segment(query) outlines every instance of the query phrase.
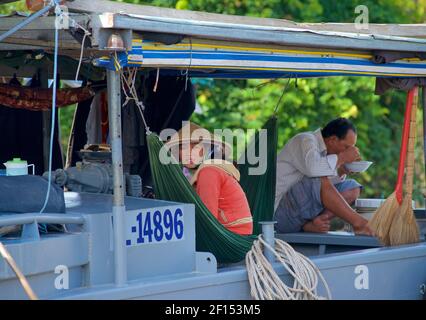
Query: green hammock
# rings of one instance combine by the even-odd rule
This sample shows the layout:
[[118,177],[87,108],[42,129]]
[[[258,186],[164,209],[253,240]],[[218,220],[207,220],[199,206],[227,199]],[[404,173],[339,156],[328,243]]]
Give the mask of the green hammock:
[[[228,230],[210,213],[184,175],[180,164],[162,164],[159,159],[160,150],[163,144],[156,134],[151,133],[147,137],[150,165],[157,198],[170,201],[189,203],[193,203],[195,207],[196,231],[196,245],[197,251],[205,251],[214,254],[218,262],[225,263],[237,262],[243,260],[246,254],[250,249],[256,236],[241,236]],[[246,194],[249,198],[250,205],[252,209],[254,223],[257,227],[257,222],[263,220],[271,220],[273,213],[273,201],[275,194],[276,156],[276,121],[275,117],[267,122],[264,128],[268,129],[268,169],[264,175],[248,176],[248,166],[242,166],[242,177],[247,188]],[[255,148],[254,140],[259,139],[257,132],[249,148]],[[273,150],[274,155],[270,156],[269,149]],[[268,199],[272,197],[272,201],[267,203]],[[264,194],[271,191],[271,194]]]
[[[261,233],[261,225],[257,222],[264,221],[269,221],[273,220],[274,210],[276,179],[277,140],[277,120],[276,116],[272,116],[265,124],[262,129],[266,129],[267,145],[267,163],[266,172],[262,175],[249,175],[249,168],[254,166],[249,164],[248,161],[244,161],[244,164],[238,166],[241,175],[240,182],[241,185],[246,194],[253,217],[254,223],[254,228],[253,233],[257,235]],[[255,154],[254,151],[259,144],[260,135],[258,130],[254,136],[244,153],[245,159],[247,159],[247,154]]]

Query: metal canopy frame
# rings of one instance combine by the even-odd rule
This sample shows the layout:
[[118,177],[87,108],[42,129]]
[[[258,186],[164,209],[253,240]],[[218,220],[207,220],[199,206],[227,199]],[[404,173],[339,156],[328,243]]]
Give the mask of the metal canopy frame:
[[[403,51],[419,52],[426,51],[426,39],[420,39],[379,35],[372,35],[324,31],[307,30],[298,28],[284,28],[255,26],[232,23],[224,23],[196,22],[192,20],[187,20],[167,18],[158,18],[126,14],[105,14],[111,16],[103,19],[110,22],[109,27],[119,29],[130,29],[134,31],[164,33],[184,35],[194,37],[220,40],[262,43],[268,43],[289,46],[301,46],[344,49],[367,50],[380,50]],[[104,29],[109,25],[103,25]]]
[[[120,3],[102,0],[93,0],[88,2],[83,0],[75,0],[66,4],[70,11],[70,17],[81,25],[88,27],[92,32],[94,54],[100,49],[99,44],[102,40],[100,36],[103,30],[127,30],[131,32],[172,34],[204,39],[273,44],[288,46],[301,46],[319,48],[328,48],[370,51],[374,50],[420,52],[426,52],[426,24],[403,25],[395,24],[370,24],[367,29],[357,29],[354,24],[320,23],[297,23],[286,20],[246,17],[186,11]],[[39,18],[23,28],[18,33],[0,44],[0,50],[10,50],[10,48],[32,49],[36,48],[47,49],[53,45],[51,32],[54,26],[54,17],[48,16]],[[0,32],[2,33],[9,30],[27,18],[13,16],[0,18]],[[62,32],[61,39],[61,49],[78,50],[81,44],[69,34]]]

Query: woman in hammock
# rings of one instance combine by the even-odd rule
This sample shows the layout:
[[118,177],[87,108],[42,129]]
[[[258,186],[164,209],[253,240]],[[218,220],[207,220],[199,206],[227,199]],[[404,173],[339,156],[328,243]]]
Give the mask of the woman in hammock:
[[230,146],[222,142],[221,139],[195,124],[190,122],[185,126],[169,140],[167,144],[171,149],[172,153],[182,164],[185,175],[194,187],[201,200],[217,220],[229,230],[237,234],[244,235],[251,235],[253,230],[253,222],[252,217],[246,196],[239,183],[240,176],[239,172],[231,162],[225,160],[225,155],[229,154]]

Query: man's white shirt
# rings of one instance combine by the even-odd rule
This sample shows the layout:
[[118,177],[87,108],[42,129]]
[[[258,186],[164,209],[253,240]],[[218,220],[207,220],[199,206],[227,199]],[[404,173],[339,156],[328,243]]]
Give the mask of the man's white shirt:
[[290,139],[278,155],[277,160],[276,192],[275,197],[275,211],[283,196],[293,185],[301,180],[304,176],[313,177],[319,177],[328,176],[334,184],[343,181],[346,177],[346,175],[339,177],[337,171],[337,164],[338,158],[336,154],[327,155],[327,149],[321,133],[321,129],[318,129],[313,132],[308,132],[300,133]]

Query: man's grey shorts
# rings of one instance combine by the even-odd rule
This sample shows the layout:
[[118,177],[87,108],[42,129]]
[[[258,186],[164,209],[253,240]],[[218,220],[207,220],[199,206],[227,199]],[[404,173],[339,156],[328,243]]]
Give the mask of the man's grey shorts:
[[[277,223],[276,227],[278,232],[283,233],[299,232],[302,230],[302,226],[308,221],[312,220],[324,210],[320,195],[321,185],[321,178],[310,178],[305,176],[304,178],[289,189],[280,202],[275,213],[275,219]],[[334,185],[339,192],[350,190],[356,188],[362,188],[362,185],[352,179],[348,179]]]

